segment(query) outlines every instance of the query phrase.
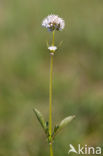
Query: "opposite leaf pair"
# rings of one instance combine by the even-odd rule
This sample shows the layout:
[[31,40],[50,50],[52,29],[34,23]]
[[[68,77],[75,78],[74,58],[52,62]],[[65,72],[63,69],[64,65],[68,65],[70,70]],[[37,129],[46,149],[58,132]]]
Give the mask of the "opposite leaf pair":
[[[74,114],[73,116],[69,116],[64,119],[60,122],[61,123],[55,126],[51,137],[53,141],[55,137],[69,122],[70,122],[75,118]],[[49,133],[48,122],[45,122],[43,115],[36,109],[33,109],[33,110],[35,114],[43,129],[48,139],[49,143],[52,141],[49,139],[50,134],[49,136]]]

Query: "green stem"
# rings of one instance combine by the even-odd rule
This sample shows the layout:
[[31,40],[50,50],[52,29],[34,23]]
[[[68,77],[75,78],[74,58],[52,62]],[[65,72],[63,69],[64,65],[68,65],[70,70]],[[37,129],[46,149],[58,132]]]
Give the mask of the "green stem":
[[53,55],[50,54],[50,84],[49,97],[50,98],[49,101],[50,99],[49,104],[49,129],[50,139],[49,137],[50,143],[50,156],[53,156],[52,143],[52,135],[51,137],[52,133],[52,84],[53,70]]
[[[50,156],[53,156],[53,152],[52,141],[52,87],[53,73],[53,55],[54,54],[50,53],[50,82],[49,95],[49,132],[50,138],[49,136],[50,144]],[[54,47],[54,30],[53,33],[53,39],[52,44]]]
[[53,151],[52,142],[50,145],[50,156],[53,156]]
[[54,41],[55,31],[54,29],[53,34],[52,46],[54,46]]
[[50,88],[49,93],[49,132],[51,138],[52,132],[52,85],[53,71],[53,55],[50,54],[50,86],[49,90]]

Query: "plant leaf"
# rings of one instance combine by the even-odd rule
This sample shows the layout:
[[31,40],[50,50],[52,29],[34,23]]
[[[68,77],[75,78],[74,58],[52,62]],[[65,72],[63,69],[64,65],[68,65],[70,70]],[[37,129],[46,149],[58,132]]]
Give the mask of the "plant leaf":
[[48,133],[48,122],[45,122],[43,115],[36,109],[33,109],[34,112],[36,116],[42,127],[47,135],[48,135],[49,131]]
[[69,116],[67,117],[60,122],[59,126],[59,130],[61,130],[70,122],[76,117],[74,116]]
[[63,128],[75,118],[75,116],[69,116],[67,117],[60,122],[60,124],[55,126],[54,129],[52,136],[53,138],[54,140],[54,138]]

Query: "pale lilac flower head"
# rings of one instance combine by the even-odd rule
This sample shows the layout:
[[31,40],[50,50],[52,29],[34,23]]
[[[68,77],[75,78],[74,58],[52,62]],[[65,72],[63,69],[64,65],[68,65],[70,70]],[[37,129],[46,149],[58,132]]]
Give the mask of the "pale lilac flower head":
[[58,30],[57,31],[64,29],[65,24],[64,20],[57,15],[51,14],[52,15],[48,15],[44,20],[43,19],[42,26],[45,27],[50,31]]
[[50,46],[47,48],[51,51],[56,51],[57,49],[57,47],[55,46]]

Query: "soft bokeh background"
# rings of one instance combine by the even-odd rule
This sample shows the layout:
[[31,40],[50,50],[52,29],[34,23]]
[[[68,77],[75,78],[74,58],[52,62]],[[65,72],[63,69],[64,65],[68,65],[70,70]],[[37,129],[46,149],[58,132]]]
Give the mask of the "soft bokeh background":
[[[0,156],[48,156],[49,154],[48,144],[45,138],[45,136],[37,120],[32,111],[33,107],[38,108],[44,115],[48,121],[49,99],[48,91],[49,89],[49,53],[46,46],[46,40],[51,41],[51,33],[44,28],[41,27],[41,22],[44,17],[51,13],[57,14],[64,18],[66,25],[65,29],[61,32],[56,32],[56,45],[63,40],[63,44],[60,49],[56,54],[54,60],[54,79],[53,84],[54,88],[53,99],[53,124],[57,123],[66,116],[75,114],[76,118],[61,134],[57,136],[54,143],[55,147],[54,150],[55,156],[68,156],[69,144],[73,144],[76,149],[78,144],[92,146],[103,146],[103,1],[101,0],[54,0],[50,1],[46,0],[0,0]],[[76,154],[70,154],[70,156],[74,156]]]

